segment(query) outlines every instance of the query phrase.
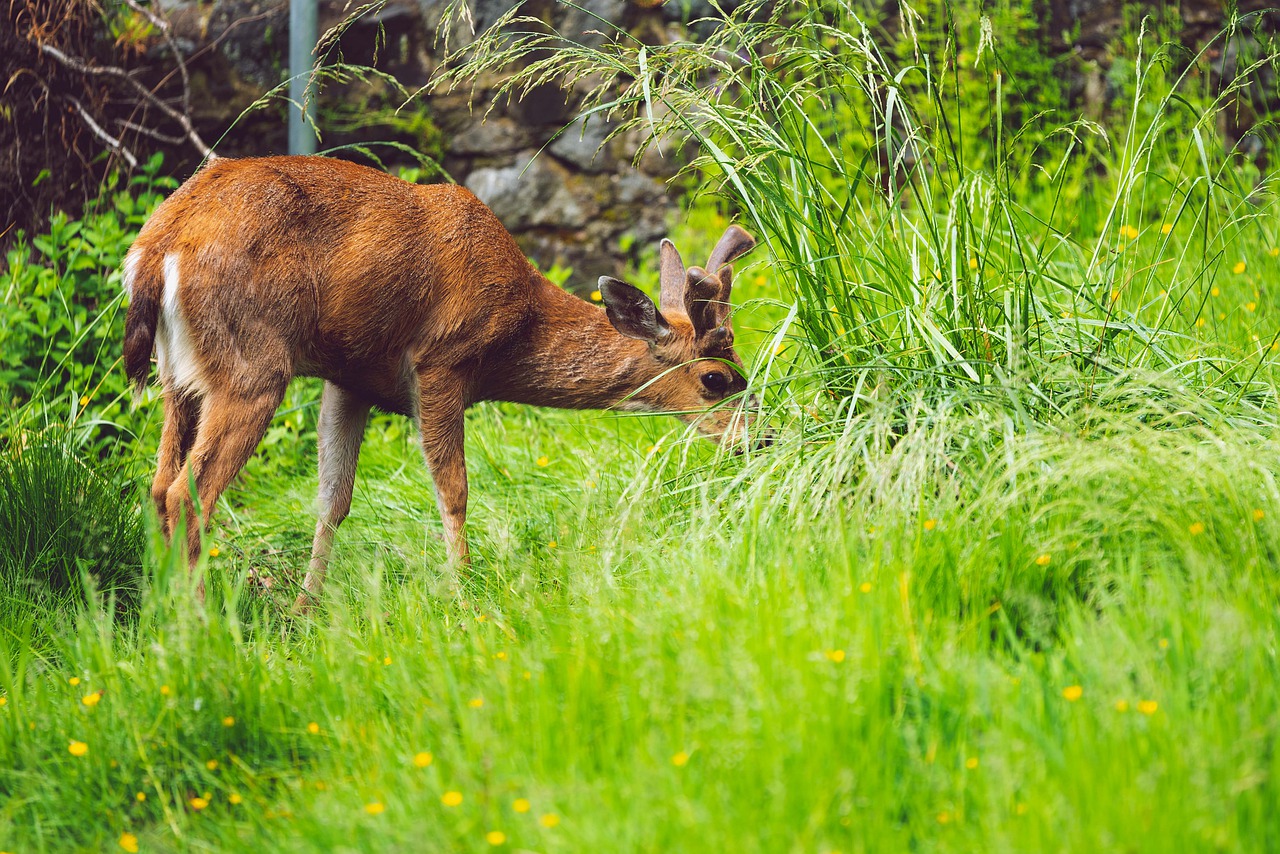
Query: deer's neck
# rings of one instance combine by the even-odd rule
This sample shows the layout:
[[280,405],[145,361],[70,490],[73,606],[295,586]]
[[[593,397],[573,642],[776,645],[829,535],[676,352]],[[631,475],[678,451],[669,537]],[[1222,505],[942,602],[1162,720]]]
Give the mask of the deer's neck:
[[659,374],[646,342],[624,337],[613,328],[602,309],[576,297],[539,276],[535,280],[531,317],[526,335],[506,353],[501,363],[490,366],[485,398],[568,409],[646,409],[644,402],[633,394]]

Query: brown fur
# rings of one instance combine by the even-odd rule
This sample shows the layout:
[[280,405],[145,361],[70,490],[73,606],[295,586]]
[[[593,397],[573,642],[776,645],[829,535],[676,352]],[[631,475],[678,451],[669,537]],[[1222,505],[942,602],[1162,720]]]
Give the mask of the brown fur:
[[[467,561],[464,525],[467,488],[463,449],[463,412],[476,401],[497,400],[571,408],[618,408],[678,414],[715,438],[745,438],[743,420],[716,403],[746,388],[740,373],[727,369],[722,359],[740,367],[726,323],[732,260],[755,244],[746,232],[732,226],[713,253],[708,272],[684,269],[673,246],[664,240],[661,314],[638,290],[602,278],[611,316],[640,319],[620,333],[599,308],[565,292],[535,271],[490,210],[464,188],[447,185],[416,186],[357,164],[317,157],[276,157],[240,160],[218,159],[191,178],[157,209],[130,250],[125,263],[131,303],[126,324],[126,364],[130,378],[143,385],[153,344],[160,352],[166,416],[152,496],[168,533],[188,517],[190,558],[199,556],[201,520],[196,520],[188,485],[194,481],[204,516],[259,443],[293,375],[317,376],[327,380],[320,418],[321,516],[300,609],[319,593],[334,531],[348,512],[361,434],[370,405],[416,418],[453,557]],[[165,272],[177,273],[176,318],[165,311]],[[701,377],[723,373],[724,390],[711,391]]]

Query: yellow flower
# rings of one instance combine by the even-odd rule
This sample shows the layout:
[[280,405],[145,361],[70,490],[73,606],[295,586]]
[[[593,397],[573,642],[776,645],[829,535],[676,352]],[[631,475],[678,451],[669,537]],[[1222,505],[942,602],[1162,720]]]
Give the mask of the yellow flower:
[[1062,696],[1070,702],[1074,702],[1080,699],[1083,694],[1083,688],[1079,685],[1072,685],[1062,690]]
[[1265,512],[1261,509],[1255,509],[1252,514],[1252,517],[1255,522],[1259,522],[1263,520],[1265,516]]
[[496,653],[495,657],[500,660],[506,660],[508,656],[505,651],[500,651]]
[[559,816],[553,813],[549,813],[541,816],[538,823],[547,828],[553,828],[560,824],[560,820]]
[[1159,704],[1153,700],[1144,700],[1137,703],[1137,708],[1142,714],[1150,716],[1156,712]]
[[429,752],[418,752],[413,758],[414,765],[419,768],[424,768],[430,766],[433,761],[433,754]]
[[1173,223],[1165,222],[1161,227],[1161,233],[1164,235],[1170,234],[1173,229]]
[[938,813],[937,818],[938,823],[942,824],[946,824],[950,822],[952,817],[950,813],[946,811]]
[[118,840],[118,845],[125,851],[134,854],[139,851],[138,839],[134,834],[127,832],[123,832]]
[[1197,536],[1201,534],[1205,531],[1205,525],[1201,522],[1195,522],[1190,525],[1188,530],[1193,536]]
[[146,793],[142,791],[138,791],[135,795],[135,799],[140,803],[146,801],[147,797]]
[[1201,317],[1196,319],[1195,324],[1196,328],[1201,328],[1205,326],[1206,322],[1205,318]]
[[671,760],[674,765],[678,767],[683,767],[689,762],[689,756],[685,751],[680,751],[673,755]]
[[72,677],[68,679],[69,686],[70,685],[73,687],[78,686],[81,681],[80,677]]
[[86,755],[88,751],[88,745],[84,742],[76,740],[72,740],[69,742],[68,749],[69,753],[74,756],[79,757]]
[[1118,301],[1121,295],[1120,290],[1114,288],[1111,292],[1110,298],[1112,302]]
[[1241,274],[1245,272],[1246,268],[1246,264],[1243,260],[1234,265],[1232,269],[1233,273],[1237,274]]
[[378,801],[368,803],[364,807],[364,811],[371,815],[379,815],[385,811],[385,807],[383,803]]
[[591,301],[596,302],[602,301],[602,295],[599,290],[591,291],[590,297]]
[[1025,815],[1028,809],[1027,804],[1020,802],[1015,805],[1015,813],[1020,816]]
[[1047,552],[1037,557],[1035,561],[1036,565],[1043,567],[1048,566],[1051,561],[1051,556]]
[[89,399],[87,396],[82,396],[79,400],[79,406],[84,407],[88,405]]
[[1251,301],[1245,304],[1245,310],[1252,313],[1252,312],[1256,311],[1257,306],[1256,302]]
[[1160,638],[1158,641],[1158,647],[1163,650],[1169,648],[1169,640],[1166,638]]
[[84,695],[81,700],[82,704],[88,707],[96,706],[100,701],[102,696],[102,692],[95,692]]
[[864,593],[868,593],[872,591],[872,586],[871,582],[863,582],[859,587],[860,592]]
[[1271,248],[1268,252],[1269,256],[1274,258],[1276,257],[1280,257],[1280,248]]
[[516,813],[526,813],[531,809],[531,805],[530,801],[524,798],[517,798],[513,803],[513,808]]
[[307,731],[311,734],[318,734],[320,731],[320,725],[316,722],[312,721],[307,724]]
[[842,649],[827,650],[825,653],[826,658],[831,661],[837,663],[843,662],[845,658],[845,651]]
[[164,696],[169,696],[171,688],[167,685],[162,685],[160,689],[160,693]]
[[8,701],[6,696],[0,696],[0,707],[7,705]]
[[212,546],[209,551],[209,557],[218,557],[220,554],[220,549],[216,546]]
[[484,700],[480,697],[476,697],[469,701],[468,705],[472,708],[481,708],[484,704]]
[[507,840],[505,835],[502,831],[494,830],[488,832],[485,838],[488,843],[493,846],[498,846],[503,844]]
[[454,807],[460,805],[463,801],[463,795],[457,791],[448,791],[443,794],[441,800],[444,805],[450,807]]
[[932,518],[924,520],[923,526],[926,531],[931,531],[935,529],[937,525],[937,520]]
[[389,655],[384,657],[383,662],[384,666],[390,666],[392,662],[392,659]]
[[222,719],[223,726],[229,728],[235,726],[235,718],[231,716],[227,716]]
[[212,771],[216,770],[219,766],[218,760],[214,759],[210,759],[205,763],[208,770]]
[[549,463],[549,458],[544,455],[537,458],[536,463],[539,467],[546,467]]
[[556,540],[551,540],[548,544],[548,548],[554,549],[556,548],[558,544]]
[[241,803],[243,799],[239,793],[233,792],[228,797],[228,801],[233,805],[237,805]]
[[1120,699],[1113,705],[1117,712],[1124,713],[1129,710],[1129,704],[1127,700]]
[[978,258],[974,257],[971,257],[968,262],[968,265],[971,270],[977,270],[979,266]]
[[1138,229],[1130,225],[1123,225],[1120,230],[1122,237],[1132,240],[1137,238],[1139,235]]
[[202,797],[194,797],[188,800],[189,805],[195,810],[198,811],[205,809],[209,804],[209,799]]
[[1211,297],[1216,297],[1220,295],[1220,288],[1216,286],[1211,288],[1210,293]]
[[969,757],[965,762],[965,767],[971,770],[977,768],[979,764],[979,761],[977,757]]

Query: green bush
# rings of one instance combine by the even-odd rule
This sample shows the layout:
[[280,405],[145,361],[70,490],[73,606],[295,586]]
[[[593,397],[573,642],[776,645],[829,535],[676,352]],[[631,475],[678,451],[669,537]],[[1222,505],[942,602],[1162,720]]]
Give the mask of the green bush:
[[86,595],[85,581],[98,591],[115,593],[118,598],[132,598],[138,587],[143,557],[144,535],[137,490],[131,481],[79,456],[65,431],[55,430],[17,436],[0,455],[0,589],[9,600],[19,599],[33,606],[60,605],[81,600]]

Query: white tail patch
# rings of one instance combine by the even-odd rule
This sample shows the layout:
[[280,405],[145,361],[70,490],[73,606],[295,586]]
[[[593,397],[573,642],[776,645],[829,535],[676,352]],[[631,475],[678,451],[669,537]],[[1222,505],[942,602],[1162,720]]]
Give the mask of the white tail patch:
[[138,265],[141,259],[141,253],[134,250],[130,249],[124,260],[123,267],[123,286],[126,293],[131,300],[133,296],[134,285],[136,278]]
[[161,310],[156,333],[156,354],[158,371],[163,384],[168,388],[205,394],[207,390],[195,352],[190,332],[179,298],[179,284],[180,257],[176,252],[165,255],[163,262],[163,290]]

